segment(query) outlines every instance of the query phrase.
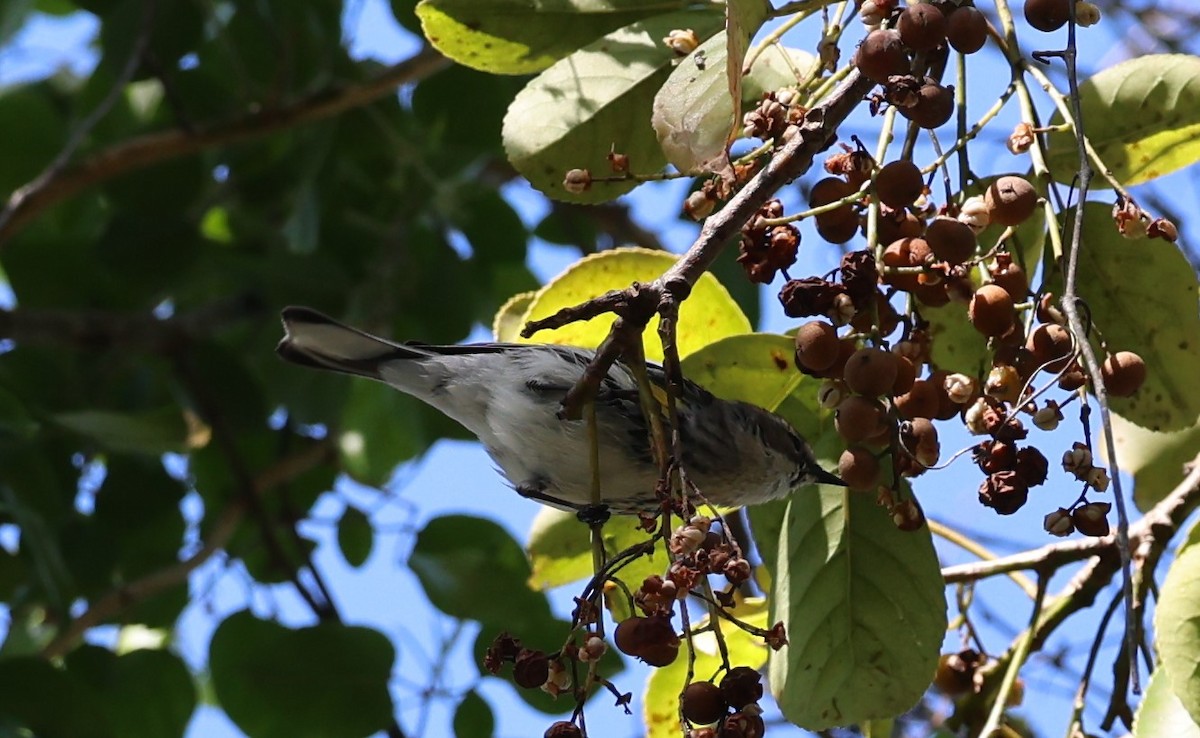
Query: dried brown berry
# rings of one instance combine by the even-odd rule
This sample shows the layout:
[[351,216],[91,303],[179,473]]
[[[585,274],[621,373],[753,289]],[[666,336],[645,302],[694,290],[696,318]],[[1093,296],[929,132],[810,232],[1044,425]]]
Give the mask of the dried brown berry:
[[1053,32],[1063,27],[1068,21],[1070,17],[1070,4],[1074,0],[1026,0],[1024,8],[1024,14],[1028,23],[1036,29],[1045,32]]
[[1026,446],[1016,452],[1015,469],[1017,474],[1026,485],[1031,487],[1041,485],[1046,481],[1048,474],[1048,461],[1038,448],[1031,446]]
[[905,46],[901,39],[899,32],[889,29],[878,29],[869,33],[857,50],[853,61],[863,75],[880,84],[886,83],[890,76],[907,74],[910,64]]
[[1026,343],[1026,348],[1032,356],[1037,365],[1047,371],[1056,373],[1066,367],[1070,361],[1073,354],[1073,344],[1070,332],[1063,326],[1051,323],[1038,326],[1030,335]]
[[833,306],[836,297],[846,292],[844,285],[832,283],[818,277],[808,277],[787,282],[781,290],[779,295],[785,314],[791,317],[802,317],[824,315],[828,314]]
[[752,704],[757,703],[763,696],[762,675],[755,669],[745,666],[738,666],[731,669],[721,681],[720,688],[726,702],[736,710],[741,710]]
[[1107,515],[1111,508],[1111,504],[1106,502],[1092,502],[1081,506],[1072,511],[1071,519],[1077,529],[1085,535],[1097,537],[1108,535],[1110,528]]
[[1008,175],[999,178],[989,186],[985,194],[985,201],[991,222],[1007,226],[1019,225],[1029,218],[1037,207],[1038,197],[1037,192],[1029,182],[1020,176]]
[[728,711],[728,704],[720,688],[716,685],[709,682],[693,682],[684,689],[682,696],[682,714],[689,722],[700,725],[708,725],[716,722],[726,715]]
[[927,380],[917,379],[908,392],[895,398],[895,405],[897,410],[902,417],[910,419],[918,417],[931,418],[936,417],[939,407],[939,393],[933,383]]
[[851,251],[843,255],[839,268],[843,285],[857,308],[862,309],[870,307],[872,298],[878,299],[883,295],[877,290],[878,274],[878,269],[873,252],[865,250]]
[[938,260],[954,264],[962,264],[974,255],[976,248],[976,237],[971,228],[958,220],[947,217],[938,217],[928,224],[924,237]]
[[549,675],[549,659],[546,653],[539,650],[522,649],[515,659],[513,677],[515,683],[521,687],[531,689],[541,687],[546,681]]
[[1129,397],[1138,391],[1145,381],[1147,374],[1145,362],[1138,354],[1127,351],[1120,351],[1107,357],[1102,365],[1101,370],[1107,392],[1111,395],[1119,397]]
[[978,331],[986,336],[997,337],[1006,334],[1013,328],[1015,315],[1013,300],[1007,291],[995,284],[985,284],[975,291],[968,308],[969,320]]
[[936,466],[940,456],[940,445],[936,428],[928,418],[916,418],[901,425],[900,437],[904,447],[917,461],[921,466],[926,468]]
[[911,204],[922,195],[925,185],[920,169],[912,162],[907,160],[897,160],[884,165],[876,175],[875,190],[881,203],[893,208],[902,208]]
[[544,738],[582,738],[583,734],[581,729],[573,723],[568,721],[558,721],[551,725],[544,734]]
[[994,283],[1006,290],[1010,295],[1014,302],[1023,301],[1028,293],[1028,278],[1022,267],[1011,260],[1010,255],[1002,254],[997,257],[995,264],[988,269]]
[[859,443],[878,434],[885,428],[885,413],[883,407],[877,402],[861,396],[851,395],[841,402],[835,412],[835,426],[839,434],[849,443]]
[[955,107],[954,87],[950,86],[943,86],[934,82],[924,84],[917,90],[915,104],[910,107],[898,107],[899,112],[907,119],[926,129],[936,129],[950,120],[954,113]]
[[928,2],[909,6],[900,14],[897,27],[903,42],[912,49],[918,51],[932,50],[942,44],[946,39],[947,19],[940,9]]
[[966,649],[957,653],[941,655],[934,679],[934,685],[945,694],[952,697],[964,694],[973,689],[975,671],[983,660],[979,653],[971,649]]
[[765,726],[762,716],[754,712],[736,712],[726,718],[721,728],[721,738],[763,738],[765,731]]
[[977,8],[970,6],[961,6],[948,15],[946,33],[949,44],[958,51],[964,54],[971,54],[982,48],[987,39],[987,19]]
[[861,446],[851,446],[842,453],[838,465],[838,475],[850,488],[858,490],[874,490],[879,483],[881,475],[881,466],[878,458],[868,449]]
[[1075,528],[1069,511],[1061,507],[1056,510],[1048,514],[1044,517],[1043,526],[1045,531],[1055,536],[1061,537],[1065,537],[1074,532]]
[[809,321],[799,327],[795,335],[796,361],[802,368],[814,371],[823,371],[829,369],[840,356],[840,342],[833,326],[823,321]]
[[896,357],[889,351],[876,347],[864,347],[855,352],[847,361],[843,374],[843,379],[851,390],[860,394],[871,397],[878,397],[889,393],[896,379],[897,367]]

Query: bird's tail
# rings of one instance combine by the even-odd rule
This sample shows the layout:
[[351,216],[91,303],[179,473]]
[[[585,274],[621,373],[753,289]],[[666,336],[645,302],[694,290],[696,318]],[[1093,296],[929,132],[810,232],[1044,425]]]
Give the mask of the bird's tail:
[[430,353],[419,348],[393,343],[340,323],[317,311],[303,307],[286,307],[281,314],[286,336],[279,343],[276,350],[279,356],[286,360],[300,365],[357,375],[381,380],[380,368],[384,363],[397,360],[427,357]]

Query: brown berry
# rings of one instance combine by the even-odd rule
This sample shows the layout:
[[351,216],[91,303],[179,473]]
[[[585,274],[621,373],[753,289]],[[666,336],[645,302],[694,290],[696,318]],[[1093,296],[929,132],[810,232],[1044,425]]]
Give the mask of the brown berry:
[[952,654],[944,654],[939,658],[939,662],[934,679],[934,685],[945,694],[952,697],[962,695],[973,689],[975,671],[982,661],[980,655],[972,649],[967,649],[958,653]]
[[1077,529],[1082,533],[1089,536],[1099,537],[1108,535],[1110,531],[1110,526],[1106,516],[1111,508],[1111,503],[1103,502],[1092,502],[1083,505],[1072,511],[1071,519]]
[[907,160],[897,160],[883,166],[877,174],[875,181],[875,189],[881,203],[893,208],[902,208],[911,204],[922,195],[925,185],[920,169],[912,162]]
[[[858,232],[861,225],[861,220],[857,214],[851,211],[849,218],[829,222],[818,216],[816,227],[819,236],[828,243],[835,244],[842,244],[851,240]],[[844,206],[849,210],[851,206]]]
[[795,335],[796,361],[804,368],[814,371],[823,371],[829,369],[839,357],[841,349],[836,331],[832,325],[823,321],[810,321],[800,326]]
[[893,396],[898,396],[903,395],[911,390],[916,380],[917,374],[917,367],[909,358],[897,355],[896,359],[897,363],[897,369],[896,378],[890,394]]
[[946,32],[949,44],[958,51],[964,54],[971,54],[982,48],[987,39],[987,21],[982,12],[971,6],[962,6],[948,15]]
[[745,666],[738,666],[731,669],[722,680],[720,687],[726,702],[736,710],[741,710],[750,705],[758,702],[763,696],[762,675],[755,669]]
[[916,103],[912,107],[898,108],[902,115],[922,128],[929,129],[936,129],[950,120],[954,113],[955,107],[955,100],[953,87],[943,86],[936,83],[925,83],[917,92]]
[[[809,195],[809,208],[814,208],[830,204],[853,194],[857,190],[840,177],[827,177],[818,181],[812,188]],[[816,216],[818,223],[832,224],[853,218],[855,213],[849,203],[830,211]]]
[[952,375],[948,370],[939,370],[931,373],[928,381],[932,384],[936,393],[938,404],[937,411],[930,419],[947,420],[960,414],[963,406],[954,401],[947,388],[946,379]]
[[699,725],[706,725],[714,723],[721,719],[728,711],[728,705],[719,687],[709,682],[693,682],[684,689],[682,696],[682,715],[691,723]]
[[849,358],[858,348],[857,342],[853,339],[847,338],[839,339],[839,350],[838,357],[828,369],[821,371],[816,371],[812,372],[812,376],[824,379],[840,379],[844,371],[844,368]]
[[[885,267],[895,267],[900,268],[925,266],[927,261],[931,261],[934,257],[928,242],[921,238],[905,238],[888,245],[884,252],[882,262]],[[891,273],[883,272],[881,276],[881,281],[902,290],[912,292],[920,286],[920,273]]]
[[1023,268],[1009,259],[1005,259],[989,269],[993,282],[1007,291],[1015,302],[1024,300],[1028,293],[1028,278]]
[[929,3],[908,6],[899,16],[898,30],[902,40],[907,46],[916,51],[929,51],[941,45],[946,40],[947,20],[941,10]]
[[1037,206],[1038,198],[1037,192],[1027,180],[1019,176],[1010,175],[999,178],[989,186],[985,194],[985,202],[991,222],[1007,226],[1015,226],[1021,224],[1032,215]]
[[955,265],[964,263],[974,255],[977,246],[975,235],[969,226],[955,219],[944,217],[937,217],[926,227],[925,239],[937,259]]
[[997,337],[1008,333],[1013,327],[1015,314],[1013,300],[1007,291],[994,284],[985,284],[975,292],[968,307],[968,316],[971,323],[980,333],[990,337]]
[[932,418],[937,415],[939,408],[939,394],[932,381],[917,379],[908,392],[895,398],[895,406],[901,417],[908,419],[919,417]]
[[903,425],[901,436],[905,447],[923,467],[931,467],[936,466],[940,457],[940,444],[936,428],[930,420],[925,418],[917,418]]
[[1145,362],[1138,354],[1127,351],[1120,351],[1107,357],[1102,365],[1101,370],[1106,390],[1110,395],[1120,397],[1127,397],[1132,395],[1140,389],[1146,379],[1147,373]]
[[640,630],[646,618],[638,616],[631,616],[618,624],[614,632],[614,642],[619,651],[630,656],[638,656],[645,644],[644,634]]
[[569,721],[558,721],[551,725],[544,734],[544,738],[582,738],[583,734],[581,729],[576,725]]
[[863,347],[850,356],[846,364],[843,374],[844,381],[851,390],[860,394],[871,397],[878,397],[889,393],[896,379],[897,367],[896,357],[889,351],[876,347]]
[[546,681],[549,675],[549,657],[543,652],[538,650],[522,649],[515,659],[513,677],[515,683],[521,687],[531,689],[541,687]]
[[765,724],[761,715],[755,712],[735,712],[727,717],[721,727],[721,738],[762,738],[765,734]]
[[877,224],[877,235],[880,243],[889,244],[904,238],[921,237],[926,225],[916,216],[904,209],[890,209],[881,212]]
[[861,442],[878,434],[885,426],[885,415],[883,407],[876,401],[858,395],[851,395],[843,400],[838,406],[835,412],[835,426],[839,434],[849,443]]
[[1052,323],[1038,326],[1030,335],[1026,343],[1026,348],[1032,356],[1035,363],[1046,371],[1056,373],[1065,368],[1070,361],[1073,354],[1073,344],[1070,332],[1065,327]]
[[1017,476],[1014,471],[1003,471],[989,475],[979,488],[978,496],[981,503],[995,510],[998,514],[1005,515],[1013,514],[1027,502],[1028,496],[1028,487]]
[[879,483],[881,475],[881,466],[878,458],[868,449],[862,446],[851,446],[842,453],[838,465],[838,475],[850,488],[858,490],[874,490]]
[[1028,23],[1036,29],[1045,32],[1052,32],[1062,28],[1070,19],[1070,3],[1075,0],[1026,0],[1024,8],[1025,17]]
[[869,33],[857,50],[854,57],[854,63],[863,75],[880,84],[886,83],[889,76],[906,74],[909,70],[910,65],[905,46],[901,39],[899,32],[889,29],[877,29]]

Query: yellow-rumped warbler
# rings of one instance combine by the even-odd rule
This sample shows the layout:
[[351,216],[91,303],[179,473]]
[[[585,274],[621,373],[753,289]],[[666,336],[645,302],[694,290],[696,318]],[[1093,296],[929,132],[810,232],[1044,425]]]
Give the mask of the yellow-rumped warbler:
[[[587,422],[558,417],[562,397],[579,379],[595,352],[566,346],[493,343],[444,346],[394,343],[351,328],[309,308],[287,307],[281,314],[286,334],[276,350],[282,358],[298,364],[368,377],[385,383],[433,406],[474,433],[520,495],[579,512],[591,506],[592,480]],[[685,469],[707,502],[730,506],[761,503],[787,495],[793,488],[816,483],[845,484],[817,464],[807,443],[783,418],[747,403],[719,399],[687,380],[677,402]],[[600,486],[603,503],[615,513],[655,511],[658,470],[650,455],[647,425],[639,403],[636,379],[620,361],[610,368],[595,397]],[[651,383],[665,385],[663,368],[652,364],[647,367]]]

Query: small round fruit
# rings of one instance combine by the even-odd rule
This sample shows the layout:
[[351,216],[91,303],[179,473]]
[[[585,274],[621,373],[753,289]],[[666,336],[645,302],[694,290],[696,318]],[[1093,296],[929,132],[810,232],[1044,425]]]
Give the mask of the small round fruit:
[[939,395],[936,387],[929,380],[917,379],[906,393],[895,398],[896,409],[903,418],[910,419],[921,417],[926,418],[933,418],[938,414],[939,406]]
[[940,282],[935,284],[920,284],[916,289],[912,291],[913,296],[924,306],[933,307],[940,307],[950,303],[950,297],[946,290],[946,286],[944,282]]
[[838,475],[852,489],[873,491],[879,483],[881,476],[881,466],[878,458],[868,449],[862,446],[851,446],[842,453],[838,465]]
[[1075,0],[1026,0],[1024,11],[1027,22],[1036,29],[1045,32],[1053,32],[1063,27],[1068,21],[1070,17],[1070,3]]
[[833,326],[823,321],[810,321],[800,326],[795,335],[796,361],[803,367],[813,371],[823,371],[829,369],[840,356],[840,342]]
[[898,28],[902,41],[913,50],[920,51],[932,50],[942,44],[946,39],[947,19],[941,10],[929,3],[908,6],[899,16]]
[[889,393],[895,381],[898,369],[895,355],[879,347],[864,347],[855,352],[847,361],[843,375],[844,381],[852,391],[868,397],[877,397]]
[[[808,200],[810,208],[814,208],[830,204],[853,194],[857,190],[843,179],[836,177],[827,177],[818,181],[811,189]],[[832,223],[853,218],[854,214],[851,206],[847,204],[831,211],[817,215],[817,221]]]
[[1147,373],[1145,362],[1138,354],[1127,351],[1120,351],[1107,357],[1101,367],[1101,371],[1107,391],[1111,395],[1119,397],[1127,397],[1132,395],[1140,389],[1146,379]]
[[835,412],[835,427],[844,440],[850,443],[857,443],[876,435],[884,428],[885,416],[883,408],[876,401],[852,394],[839,404]]
[[557,721],[548,728],[544,734],[543,738],[582,738],[583,734],[581,729],[576,725],[569,721]]
[[1000,268],[992,268],[990,272],[993,282],[1007,291],[1015,302],[1024,300],[1028,293],[1028,279],[1024,270],[1019,264],[1009,263]]
[[922,128],[929,129],[935,129],[948,122],[953,115],[955,108],[954,92],[952,87],[945,87],[935,83],[926,83],[918,90],[916,104],[909,108],[898,108],[902,115]]
[[955,402],[948,392],[946,385],[946,379],[952,374],[947,370],[939,370],[931,373],[928,379],[936,393],[937,403],[937,411],[929,419],[948,420],[958,415],[963,411],[963,406]]
[[1055,324],[1043,324],[1035,329],[1030,335],[1026,343],[1026,347],[1038,367],[1042,367],[1047,371],[1057,373],[1066,367],[1070,360],[1073,353],[1073,344],[1070,332],[1065,327]]
[[877,29],[868,34],[856,52],[854,58],[854,63],[863,75],[876,82],[882,84],[887,82],[888,77],[909,73],[910,65],[905,46],[901,39],[899,32],[889,29]]
[[925,238],[937,259],[954,265],[964,263],[974,255],[977,246],[975,234],[969,226],[955,219],[946,217],[938,217],[927,226]]
[[922,236],[926,225],[916,216],[906,210],[890,210],[880,214],[877,225],[878,233],[878,239],[880,243],[889,244],[904,238],[913,238]]
[[678,640],[674,642],[662,642],[649,644],[637,655],[643,662],[651,666],[661,668],[669,665],[675,661],[678,656],[680,646]]
[[907,160],[896,160],[882,167],[876,176],[875,189],[881,203],[893,208],[902,208],[911,204],[922,195],[925,185],[920,169],[912,162]]
[[928,468],[937,465],[940,455],[940,445],[936,428],[928,418],[916,418],[911,421],[911,435],[907,440],[908,450],[922,466]]
[[985,194],[985,202],[991,222],[1007,226],[1020,225],[1032,215],[1037,206],[1038,196],[1032,185],[1022,177],[1010,175],[999,178],[989,186]]
[[975,292],[968,307],[968,317],[973,326],[985,336],[994,337],[1002,336],[1010,331],[1013,326],[1015,313],[1012,299],[1006,290],[994,284],[985,284]]
[[[921,238],[905,238],[890,244],[884,251],[882,262],[885,267],[909,267],[925,265],[927,259],[932,258],[933,253],[927,241]],[[911,292],[917,289],[920,284],[919,279],[920,274],[910,273],[882,273],[881,281],[902,290]]]
[[614,642],[617,648],[623,653],[630,656],[638,656],[645,644],[645,639],[640,627],[646,618],[638,616],[632,616],[618,623],[614,632]]
[[958,51],[964,54],[972,54],[983,47],[987,39],[987,21],[982,12],[971,6],[962,6],[948,15],[946,31],[949,44]]
[[762,684],[762,675],[756,670],[747,666],[737,666],[729,670],[721,682],[720,687],[727,703],[736,710],[742,710],[762,699],[764,692]]
[[817,217],[816,229],[821,238],[832,244],[842,244],[848,242],[858,233],[861,223],[857,214],[853,213],[848,205],[844,207],[851,211],[850,217],[831,222],[822,219],[822,215]]
[[846,338],[844,339],[839,339],[839,350],[838,357],[828,369],[820,371],[813,371],[812,376],[824,379],[841,379],[846,363],[851,355],[857,350],[858,346],[857,342],[853,339]]
[[907,357],[896,355],[897,367],[897,374],[890,394],[893,396],[900,396],[910,391],[916,381],[917,371],[916,365]]
[[690,722],[697,725],[708,725],[716,722],[726,715],[729,707],[719,687],[709,682],[693,682],[686,687],[682,696],[682,715]]

